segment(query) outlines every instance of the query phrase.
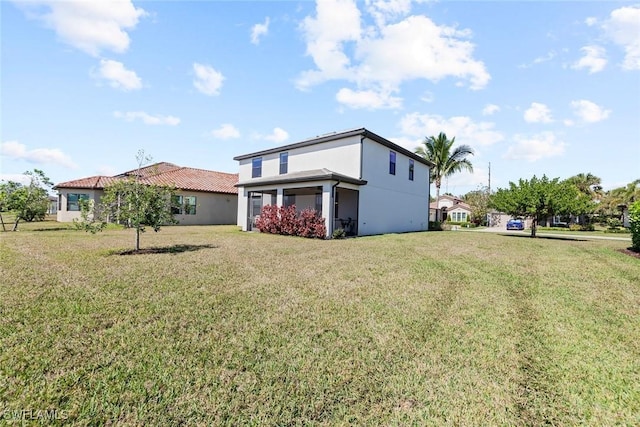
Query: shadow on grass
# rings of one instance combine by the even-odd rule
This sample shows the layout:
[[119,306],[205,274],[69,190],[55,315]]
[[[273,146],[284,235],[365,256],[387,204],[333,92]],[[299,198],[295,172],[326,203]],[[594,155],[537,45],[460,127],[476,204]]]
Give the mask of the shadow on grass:
[[[534,239],[562,240],[578,241],[585,242],[590,240],[588,239],[581,238],[573,235],[561,236],[553,236],[537,235]],[[514,234],[498,233],[503,236],[510,237],[523,238],[532,239],[531,234]]]
[[156,247],[142,248],[139,250],[131,249],[133,250],[114,250],[109,252],[109,255],[134,255],[157,254],[173,254],[197,251],[203,249],[219,248],[218,246],[209,244],[199,245],[179,244],[177,245],[162,247]]

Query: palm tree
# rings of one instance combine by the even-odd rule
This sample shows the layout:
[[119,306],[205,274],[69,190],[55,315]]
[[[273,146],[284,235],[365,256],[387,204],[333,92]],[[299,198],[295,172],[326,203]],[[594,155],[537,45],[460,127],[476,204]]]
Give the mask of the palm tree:
[[597,201],[601,199],[604,193],[601,184],[601,179],[598,177],[590,173],[584,174],[585,173],[580,173],[572,177],[568,178],[567,182],[568,181],[573,184],[584,194],[590,197],[591,200]]
[[472,164],[466,157],[474,154],[474,150],[468,145],[460,145],[451,150],[455,142],[455,136],[450,141],[442,131],[437,137],[433,136],[427,137],[420,146],[416,148],[415,153],[435,164],[431,169],[431,180],[435,183],[436,191],[436,202],[439,198],[441,185],[444,178],[465,170],[473,173],[473,168]]

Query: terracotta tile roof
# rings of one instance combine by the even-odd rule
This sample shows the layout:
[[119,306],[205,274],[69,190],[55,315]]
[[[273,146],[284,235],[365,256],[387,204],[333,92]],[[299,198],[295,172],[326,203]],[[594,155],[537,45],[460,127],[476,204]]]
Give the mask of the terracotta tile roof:
[[56,184],[54,188],[75,188],[98,189],[102,189],[107,185],[117,181],[119,178],[104,176],[93,176],[64,182]]
[[[237,189],[235,185],[238,181],[238,174],[226,173],[178,166],[170,163],[162,162],[140,169],[140,176],[144,178],[145,182],[162,185],[172,185],[181,190],[218,193],[237,194]],[[75,188],[102,189],[107,185],[130,176],[135,176],[138,170],[133,170],[112,177],[104,176],[96,176],[78,179],[57,184],[54,188]]]
[[182,168],[179,166],[171,163],[165,162],[161,162],[146,166],[139,169],[134,169],[115,176],[120,177],[134,176],[138,175],[141,177],[147,177],[156,175],[174,170]]
[[238,174],[233,174],[207,170],[184,167],[171,170],[167,172],[148,177],[149,182],[164,185],[174,185],[176,188],[184,190],[208,192],[237,194],[237,189],[235,185],[238,181]]

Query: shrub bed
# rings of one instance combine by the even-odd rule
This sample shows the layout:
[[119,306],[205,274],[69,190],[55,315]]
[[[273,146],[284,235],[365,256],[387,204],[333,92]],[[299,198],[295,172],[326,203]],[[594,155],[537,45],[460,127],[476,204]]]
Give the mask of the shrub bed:
[[324,239],[326,236],[326,228],[324,220],[316,210],[310,209],[306,209],[297,214],[295,205],[287,207],[271,205],[267,205],[262,208],[260,216],[256,220],[256,227],[262,232],[274,234],[289,235],[311,238],[317,238]]

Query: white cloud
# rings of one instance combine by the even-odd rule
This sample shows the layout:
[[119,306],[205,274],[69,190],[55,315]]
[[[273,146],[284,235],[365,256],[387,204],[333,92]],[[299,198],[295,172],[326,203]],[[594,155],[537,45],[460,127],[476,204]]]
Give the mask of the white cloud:
[[614,43],[622,47],[625,52],[625,58],[622,64],[622,68],[626,70],[640,70],[640,6],[629,6],[616,9],[611,12],[610,17],[603,25],[606,34]]
[[487,115],[492,115],[501,110],[499,106],[494,104],[488,104],[483,108],[482,113],[482,115],[489,116]]
[[[366,12],[372,15],[376,24],[372,26],[364,26],[361,13],[354,0],[329,0],[317,2],[315,17],[307,16],[300,25],[307,47],[307,53],[314,61],[316,68],[302,72],[295,83],[298,88],[304,90],[329,80],[342,80],[354,83],[358,87],[349,94],[361,93],[371,97],[373,92],[377,92],[376,98],[384,99],[388,94],[397,92],[403,82],[416,79],[424,79],[435,82],[448,77],[457,78],[457,84],[470,86],[474,90],[484,88],[491,78],[483,63],[473,58],[474,45],[468,41],[471,31],[445,26],[439,26],[425,16],[405,16],[410,10],[410,1],[368,1]],[[388,103],[380,103],[380,108],[388,108]],[[400,18],[404,18],[397,22],[390,22]]]
[[534,162],[541,159],[558,156],[565,153],[566,143],[557,139],[556,135],[551,132],[544,132],[539,134],[528,137],[520,135],[516,135],[513,139],[517,142],[514,145],[510,146],[504,156],[505,159],[516,160],[525,160],[529,162]]
[[479,146],[488,146],[501,141],[505,138],[502,133],[494,129],[494,123],[488,122],[474,122],[471,118],[463,116],[455,116],[448,119],[438,115],[411,113],[406,115],[401,119],[400,126],[402,133],[410,137],[419,138],[420,142],[426,137],[439,134],[440,132],[444,132],[448,138],[456,137],[456,144],[468,144],[473,148]]
[[586,68],[592,74],[603,70],[607,64],[607,60],[605,57],[605,48],[595,45],[581,47],[581,50],[585,55],[572,65],[571,68],[576,69],[581,69]]
[[193,68],[196,77],[193,82],[194,86],[203,94],[211,96],[218,95],[224,79],[223,75],[212,67],[210,66],[197,63],[193,63]]
[[127,70],[121,62],[110,60],[101,59],[99,69],[95,72],[92,73],[94,78],[103,79],[107,81],[111,87],[126,91],[142,89],[142,82],[135,72],[130,70]]
[[16,141],[8,141],[0,144],[0,154],[6,157],[38,164],[56,164],[65,167],[75,169],[77,166],[68,155],[64,154],[60,149],[37,148],[37,149],[28,150],[26,146]]
[[598,22],[597,18],[593,17],[587,17],[584,21],[587,26],[594,26]]
[[586,100],[577,100],[571,102],[571,106],[574,110],[574,114],[581,119],[581,121],[588,123],[593,123],[605,120],[610,116],[611,110],[607,110],[600,106],[590,101]]
[[538,103],[533,101],[530,108],[525,111],[524,116],[524,121],[531,123],[549,123],[553,121],[550,110],[545,104]]
[[278,143],[281,143],[285,141],[289,138],[289,133],[284,130],[278,127],[276,127],[275,129],[274,127],[272,134],[262,137],[266,140]]
[[142,111],[128,112],[123,113],[119,111],[116,111],[113,113],[114,117],[123,119],[126,121],[131,122],[137,119],[142,120],[143,123],[149,125],[166,125],[175,126],[180,123],[180,119],[176,117],[172,116],[165,116],[159,115],[153,116],[147,113]]
[[348,88],[341,88],[336,95],[336,100],[340,103],[352,109],[367,109],[371,110],[384,108],[395,109],[400,108],[402,103],[402,99],[397,97],[392,97],[389,93],[377,92],[373,90],[354,91]]
[[23,174],[4,174],[0,173],[0,182],[6,182],[10,181],[19,183],[25,185],[29,185],[31,181],[31,177],[27,175]]
[[239,138],[240,134],[239,130],[231,124],[222,124],[220,128],[211,131],[211,134],[215,137],[219,139],[226,139]]
[[102,165],[97,168],[97,174],[103,176],[114,176],[121,172],[121,170],[119,170],[112,166],[106,165]]
[[48,27],[54,30],[58,36],[63,42],[72,46],[93,56],[98,56],[102,50],[108,50],[119,53],[125,52],[131,43],[127,31],[135,28],[141,18],[147,14],[143,9],[135,7],[130,0],[91,1],[83,0],[70,0],[66,1],[52,0],[34,0],[17,3],[28,16],[41,21]]
[[256,24],[252,27],[251,36],[251,42],[256,45],[260,43],[260,37],[267,35],[269,30],[270,18],[266,17],[264,24]]

